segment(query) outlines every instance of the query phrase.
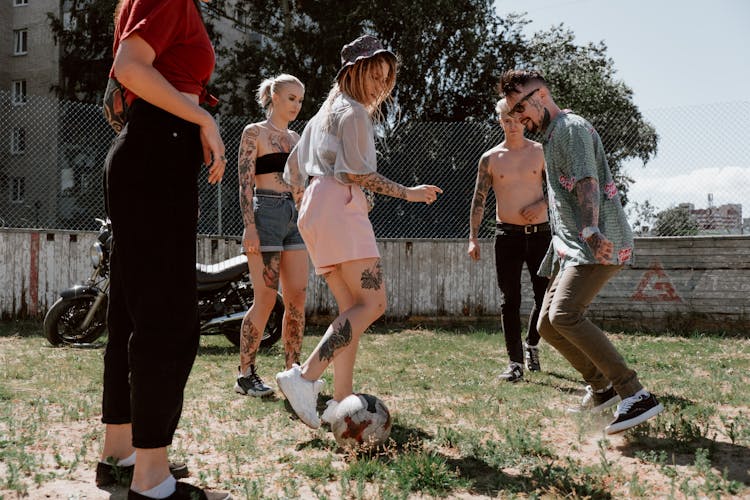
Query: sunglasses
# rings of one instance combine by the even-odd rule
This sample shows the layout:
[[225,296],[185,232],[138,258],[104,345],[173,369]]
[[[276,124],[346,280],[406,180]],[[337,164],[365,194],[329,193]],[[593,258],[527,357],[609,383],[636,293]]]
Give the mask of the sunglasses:
[[540,88],[536,88],[527,94],[518,101],[509,112],[509,116],[514,116],[525,111],[525,106],[524,102],[531,98],[536,92],[540,90]]

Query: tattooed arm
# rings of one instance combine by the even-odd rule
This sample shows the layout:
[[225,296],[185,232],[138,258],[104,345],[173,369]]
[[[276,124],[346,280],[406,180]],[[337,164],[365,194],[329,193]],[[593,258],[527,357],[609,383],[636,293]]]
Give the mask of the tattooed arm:
[[243,244],[246,253],[258,253],[260,245],[254,218],[253,191],[255,184],[255,166],[257,155],[257,144],[260,131],[256,125],[248,125],[243,131],[240,144],[238,158],[238,169],[239,199],[244,223]]
[[438,193],[442,193],[442,190],[436,186],[428,185],[422,185],[411,187],[406,187],[387,178],[376,172],[366,174],[344,174],[347,180],[373,192],[413,202],[423,202],[429,204],[435,201]]
[[299,211],[302,197],[305,189],[305,175],[303,175],[299,162],[297,145],[291,150],[291,151],[286,163],[282,180],[286,183],[290,185],[293,198]]
[[471,203],[470,218],[470,230],[468,255],[475,260],[479,260],[480,256],[480,248],[478,242],[478,235],[479,229],[484,213],[485,205],[488,192],[492,184],[492,176],[489,167],[489,156],[486,154],[482,156],[479,163],[473,198]]
[[599,184],[596,178],[588,177],[580,180],[576,183],[575,190],[581,216],[583,228],[592,234],[585,234],[585,240],[592,251],[596,260],[602,264],[611,264],[613,249],[613,243],[609,240],[599,231],[598,227],[600,194]]

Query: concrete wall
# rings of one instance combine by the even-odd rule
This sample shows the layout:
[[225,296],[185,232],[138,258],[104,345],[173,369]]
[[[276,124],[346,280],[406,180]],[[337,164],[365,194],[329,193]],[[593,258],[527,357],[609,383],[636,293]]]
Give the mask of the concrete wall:
[[[636,263],[627,267],[602,290],[590,308],[591,317],[610,326],[648,330],[719,330],[743,334],[750,332],[750,236],[724,236],[720,237],[636,238]],[[412,323],[443,324],[454,322],[497,321],[500,313],[500,304],[493,262],[492,240],[482,240],[482,261],[474,262],[466,256],[466,240],[421,240],[379,239],[388,296],[387,319]],[[86,279],[91,272],[88,250],[96,234],[87,232],[0,230],[0,315],[5,318],[42,316],[54,301],[59,290]],[[324,322],[337,312],[335,303],[323,280],[311,271],[306,309],[311,321]],[[215,263],[238,254],[240,245],[234,240],[200,237],[197,243],[198,261],[206,263]],[[531,291],[525,274],[523,313],[529,312]]]

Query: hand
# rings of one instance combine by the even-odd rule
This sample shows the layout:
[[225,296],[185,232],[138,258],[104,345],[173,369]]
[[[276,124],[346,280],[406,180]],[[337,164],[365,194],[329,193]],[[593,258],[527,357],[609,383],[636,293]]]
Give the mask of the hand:
[[205,124],[200,126],[200,136],[203,150],[204,162],[209,169],[208,180],[209,184],[215,184],[221,181],[223,177],[226,164],[225,147],[218,130],[216,123],[209,114],[209,119]]
[[530,224],[534,223],[534,222],[546,217],[546,204],[544,200],[540,200],[524,207],[520,211],[520,215]]
[[436,201],[438,193],[443,193],[442,189],[433,185],[421,185],[407,188],[407,201],[412,202],[423,202],[429,205],[435,201]]
[[593,252],[595,258],[600,264],[609,265],[613,264],[612,260],[612,256],[614,248],[614,244],[609,240],[600,232],[594,232],[586,241],[586,242]]
[[260,242],[258,234],[256,228],[252,227],[251,229],[245,229],[243,233],[243,240],[242,242],[243,248],[246,254],[256,255],[260,255]]
[[477,240],[473,238],[469,240],[468,254],[472,259],[476,261],[480,259],[480,247]]

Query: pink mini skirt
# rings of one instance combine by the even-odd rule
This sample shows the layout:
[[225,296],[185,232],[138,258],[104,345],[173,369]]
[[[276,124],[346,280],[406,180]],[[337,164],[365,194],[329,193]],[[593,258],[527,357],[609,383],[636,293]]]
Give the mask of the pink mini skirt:
[[371,223],[368,216],[368,203],[362,190],[356,184],[343,184],[329,176],[312,178],[304,193],[298,217],[298,229],[302,236],[316,272],[319,275],[332,271],[335,266],[344,262],[355,260],[380,257]]

